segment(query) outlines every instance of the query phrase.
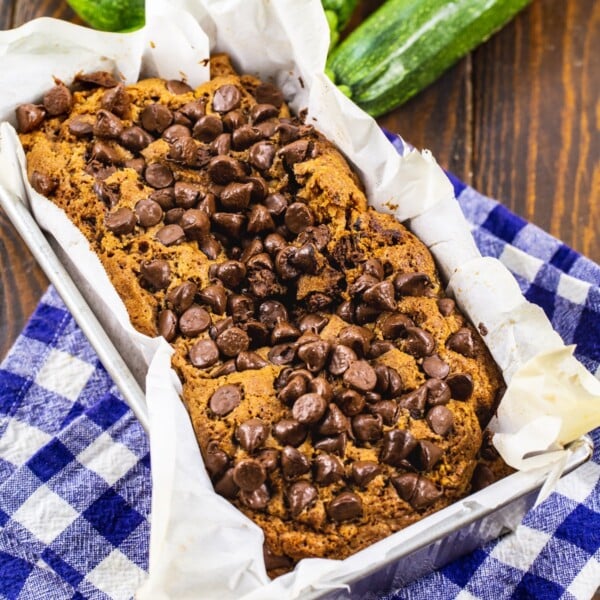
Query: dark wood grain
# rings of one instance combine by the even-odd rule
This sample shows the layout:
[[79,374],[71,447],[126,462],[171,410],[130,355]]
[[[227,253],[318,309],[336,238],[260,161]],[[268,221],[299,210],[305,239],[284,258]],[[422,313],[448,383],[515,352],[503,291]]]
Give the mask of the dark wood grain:
[[600,96],[600,3],[593,0],[547,0],[534,3],[513,22],[473,54],[474,124],[474,185],[483,192],[503,200],[514,211],[548,231],[596,261],[600,261],[600,118],[598,100]]
[[[16,0],[12,2],[14,8],[13,13],[12,27],[16,27],[36,18],[44,16],[58,18],[78,23],[82,23],[74,12],[64,0]],[[2,1],[0,5],[11,4],[11,2]]]

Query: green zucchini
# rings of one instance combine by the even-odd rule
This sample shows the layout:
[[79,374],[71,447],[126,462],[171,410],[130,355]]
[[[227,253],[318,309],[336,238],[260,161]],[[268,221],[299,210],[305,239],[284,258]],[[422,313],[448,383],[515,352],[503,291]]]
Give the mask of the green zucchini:
[[119,31],[121,32],[132,31],[143,26],[145,22],[145,0],[67,0],[68,3],[81,18],[94,28],[104,31]]
[[335,83],[350,91],[351,98],[368,113],[376,117],[400,105],[436,79],[444,71],[501,27],[531,0],[388,0],[352,32],[331,54],[328,61],[328,74],[332,72]]
[[330,42],[329,49],[331,50],[338,42],[341,34],[346,27],[358,3],[358,0],[321,0],[322,5],[326,16],[330,32]]

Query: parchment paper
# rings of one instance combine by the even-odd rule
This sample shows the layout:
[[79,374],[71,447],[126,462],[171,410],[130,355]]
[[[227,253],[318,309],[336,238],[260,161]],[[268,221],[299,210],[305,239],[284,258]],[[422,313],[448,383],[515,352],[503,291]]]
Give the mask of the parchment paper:
[[[147,26],[134,34],[105,34],[50,19],[37,20],[13,31],[0,33],[0,118],[13,122],[14,108],[22,102],[38,101],[55,76],[69,84],[77,71],[114,70],[131,83],[141,76],[184,77],[194,86],[209,77],[202,61],[211,50],[230,52],[238,69],[278,83],[294,110],[308,108],[308,120],[338,145],[361,175],[372,205],[405,221],[430,248],[449,284],[447,289],[475,325],[483,323],[490,333],[484,338],[510,385],[494,424],[498,449],[508,463],[519,468],[549,468],[565,458],[561,445],[600,425],[600,384],[570,355],[540,309],[523,299],[512,276],[499,262],[480,256],[454,198],[449,182],[430,154],[406,148],[400,157],[374,122],[335,88],[323,73],[328,43],[328,31],[319,0],[181,0],[170,4],[157,0],[147,1]],[[152,340],[132,330],[123,305],[84,238],[54,205],[32,190],[23,177],[22,155],[15,151],[19,139],[7,123],[0,125],[0,183],[28,202],[38,222],[53,233],[63,247],[76,256],[82,271],[113,307],[113,315],[130,334],[132,343],[142,347],[149,365],[147,386],[153,485],[149,578],[136,595],[140,598],[297,598],[341,580],[358,567],[376,566],[382,558],[395,552],[409,533],[400,532],[343,561],[312,559],[301,561],[294,571],[270,583],[262,559],[262,531],[225,500],[214,493],[205,471],[187,414],[179,399],[180,385],[170,367],[170,348],[163,340]]]

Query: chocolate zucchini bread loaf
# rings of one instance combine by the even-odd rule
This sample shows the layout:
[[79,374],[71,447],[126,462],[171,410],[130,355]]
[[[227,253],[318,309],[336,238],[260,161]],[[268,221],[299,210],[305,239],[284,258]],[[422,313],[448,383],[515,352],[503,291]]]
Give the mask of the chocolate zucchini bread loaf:
[[127,307],[135,328],[148,335],[162,335],[175,347],[173,365],[183,384],[183,395],[214,490],[232,502],[264,530],[266,563],[271,575],[281,574],[303,557],[343,558],[454,501],[469,492],[474,472],[477,487],[489,481],[490,447],[482,449],[482,432],[496,405],[503,381],[480,337],[445,294],[427,247],[392,217],[370,209],[360,183],[338,150],[315,129],[289,113],[280,91],[272,84],[236,74],[225,55],[211,59],[211,80],[193,90],[183,82],[148,79],[126,87],[106,72],[78,76],[71,90],[58,81],[39,104],[19,106],[17,118],[32,186],[60,206],[90,242]]

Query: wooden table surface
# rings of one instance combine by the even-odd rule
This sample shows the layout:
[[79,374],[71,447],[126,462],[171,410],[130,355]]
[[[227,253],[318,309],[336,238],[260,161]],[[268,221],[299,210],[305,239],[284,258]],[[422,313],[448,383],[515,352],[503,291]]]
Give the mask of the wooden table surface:
[[[510,209],[558,237],[593,260],[600,262],[600,5],[596,0],[533,0],[532,4],[511,23],[455,66],[433,85],[402,107],[379,119],[382,125],[401,134],[418,147],[430,149],[442,165],[485,194],[503,201]],[[48,282],[5,216],[0,211],[0,359],[4,356],[38,302]],[[0,0],[0,29],[16,27],[36,17],[49,16],[76,21],[75,15],[63,0]],[[371,0],[361,9],[365,15],[381,2]]]

